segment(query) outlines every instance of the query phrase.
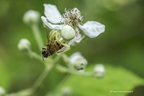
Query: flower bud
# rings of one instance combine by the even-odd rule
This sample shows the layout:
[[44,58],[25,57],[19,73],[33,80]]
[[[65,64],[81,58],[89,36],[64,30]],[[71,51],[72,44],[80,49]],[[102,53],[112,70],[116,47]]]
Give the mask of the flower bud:
[[30,10],[26,12],[23,17],[23,22],[30,25],[33,24],[38,23],[38,22],[40,19],[40,13],[36,11],[32,10]]
[[84,68],[85,68],[87,64],[87,60],[83,58],[77,58],[73,65],[76,70],[84,70]]
[[5,93],[5,89],[4,91],[3,87],[0,86],[0,96],[3,96]]
[[94,70],[94,76],[100,78],[102,78],[105,74],[105,70],[104,65],[100,64],[96,64],[98,65],[95,65]]
[[20,40],[18,44],[18,49],[22,51],[28,51],[30,48],[30,44],[29,40],[28,40],[24,38]]
[[[85,70],[84,69],[86,66],[88,62],[87,61],[81,54],[80,52],[75,52],[75,53],[71,55],[69,59],[69,64],[70,62],[71,66],[73,66],[75,69],[80,71],[81,70]],[[84,72],[82,71],[80,72]]]
[[71,96],[72,92],[71,88],[69,87],[63,87],[61,91],[62,95],[63,96]]
[[72,54],[69,59],[69,61],[72,65],[76,60],[78,58],[84,58],[81,54],[80,52],[76,52]]
[[71,27],[72,26],[66,25],[62,28],[61,32],[61,36],[66,40],[70,40],[74,38],[76,33],[75,34],[75,30]]

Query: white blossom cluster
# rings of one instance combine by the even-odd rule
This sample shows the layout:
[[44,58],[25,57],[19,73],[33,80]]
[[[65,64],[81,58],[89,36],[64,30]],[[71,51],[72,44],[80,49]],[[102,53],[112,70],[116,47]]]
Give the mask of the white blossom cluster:
[[83,33],[87,36],[91,38],[97,37],[100,34],[105,31],[105,25],[102,24],[98,22],[94,21],[88,21],[82,25],[81,26],[82,19],[83,21],[83,16],[82,16],[80,11],[76,8],[71,9],[69,10],[65,10],[65,12],[62,16],[60,13],[58,10],[58,9],[55,5],[49,4],[44,4],[44,14],[46,15],[41,17],[41,18],[43,22],[44,26],[45,26],[51,29],[56,29],[61,31],[61,34],[63,38],[69,40],[69,45],[75,45],[73,44],[78,43],[82,40],[82,36],[79,30],[80,29],[81,29]]
[[[97,36],[105,31],[105,25],[95,21],[88,21],[82,25],[83,17],[81,14],[81,13],[77,8],[69,9],[70,10],[65,9],[65,13],[61,15],[56,6],[51,4],[44,4],[44,12],[45,16],[41,16],[41,20],[43,21],[44,26],[51,29],[52,30],[57,30],[58,33],[59,31],[61,36],[64,40],[68,41],[67,43],[69,46],[81,42],[82,38],[82,34],[91,38],[97,37]],[[72,68],[80,71],[84,70],[88,63],[86,59],[82,56],[80,52],[75,52],[75,53],[71,55],[68,59],[69,59],[69,64],[74,67]],[[23,20],[26,24],[33,24],[38,22],[40,17],[40,13],[36,11],[32,10],[28,10],[24,15]],[[18,45],[19,50],[26,51],[30,50],[30,43],[27,39],[23,38],[25,39],[21,39]],[[103,65],[101,64],[99,64],[95,66],[94,71],[94,75],[97,77],[103,77],[105,73],[105,69]],[[82,31],[81,33],[79,29],[83,30]],[[56,31],[52,31],[50,32],[54,32]]]

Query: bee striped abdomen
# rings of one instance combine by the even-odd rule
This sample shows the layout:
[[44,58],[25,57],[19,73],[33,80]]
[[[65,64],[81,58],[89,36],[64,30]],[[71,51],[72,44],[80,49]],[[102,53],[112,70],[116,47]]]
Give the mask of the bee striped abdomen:
[[46,57],[50,56],[54,54],[63,47],[62,45],[57,42],[50,42],[50,43],[46,45],[46,48],[42,48],[42,53],[43,57],[48,58]]

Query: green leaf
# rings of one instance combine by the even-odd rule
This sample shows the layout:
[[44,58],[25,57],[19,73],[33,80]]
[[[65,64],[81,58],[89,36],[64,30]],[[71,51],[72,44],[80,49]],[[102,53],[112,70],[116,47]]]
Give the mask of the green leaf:
[[4,88],[6,91],[8,89],[9,85],[9,77],[8,73],[4,64],[0,61],[0,86]]
[[[74,75],[69,76],[63,83],[61,87],[63,86],[67,86],[72,88],[73,94],[72,96],[126,96],[127,93],[128,95],[128,92],[123,92],[125,91],[129,91],[129,93],[134,90],[133,89],[133,88],[138,85],[143,84],[143,80],[139,77],[133,73],[121,67],[116,66],[116,67],[108,65],[105,66],[106,70],[106,74],[104,78],[89,77]],[[91,71],[93,70],[93,66],[90,66],[87,71]]]

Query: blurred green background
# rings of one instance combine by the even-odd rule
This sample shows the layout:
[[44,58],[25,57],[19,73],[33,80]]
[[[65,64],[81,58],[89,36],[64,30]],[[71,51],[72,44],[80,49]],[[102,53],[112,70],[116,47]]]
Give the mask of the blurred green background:
[[[62,85],[58,84],[66,77],[67,79],[66,86],[71,86],[74,90],[76,87],[80,88],[84,88],[82,92],[76,90],[73,96],[97,96],[95,95],[104,96],[125,96],[125,94],[115,93],[109,93],[110,90],[117,90],[121,91],[134,90],[133,94],[126,94],[129,96],[144,96],[144,85],[140,84],[143,82],[144,74],[144,0],[40,0],[0,0],[0,84],[8,93],[15,92],[23,89],[30,88],[41,73],[44,67],[39,61],[32,59],[23,52],[19,51],[17,47],[18,42],[22,38],[26,38],[30,40],[32,50],[40,54],[37,44],[31,31],[30,27],[26,25],[22,22],[22,18],[25,12],[29,10],[34,10],[39,11],[44,16],[44,9],[43,4],[46,3],[54,4],[57,6],[61,13],[63,13],[65,8],[70,9],[76,7],[81,11],[84,16],[83,24],[87,21],[96,21],[100,22],[106,26],[106,31],[97,37],[92,39],[87,38],[83,42],[72,47],[70,51],[66,53],[70,56],[73,52],[81,52],[84,57],[89,61],[88,69],[92,69],[95,64],[101,63],[105,65],[108,73],[104,79],[97,80],[96,78],[82,77],[72,75],[68,77],[64,74],[57,72],[59,71],[54,70],[46,79],[35,96],[43,96],[48,92],[59,88],[57,87]],[[40,22],[39,26],[42,33],[43,40],[46,41],[46,35],[47,29],[44,28],[42,22]],[[95,91],[91,92],[87,89],[91,88]],[[91,94],[87,95],[82,95],[83,92]],[[122,84],[126,86],[118,87]],[[128,85],[126,85],[128,82],[132,82]],[[88,83],[93,82],[92,85]],[[82,84],[77,82],[83,82]],[[109,66],[113,66],[112,68]],[[98,82],[100,83],[93,83]]]

